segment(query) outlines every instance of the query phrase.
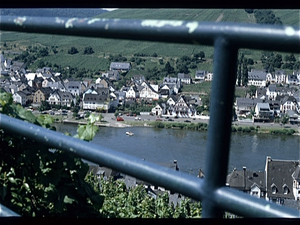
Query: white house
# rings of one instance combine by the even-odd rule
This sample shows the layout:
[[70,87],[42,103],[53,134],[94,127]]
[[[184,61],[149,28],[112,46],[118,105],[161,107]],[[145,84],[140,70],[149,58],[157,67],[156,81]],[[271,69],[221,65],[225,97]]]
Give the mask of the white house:
[[131,64],[129,63],[116,62],[112,62],[110,66],[110,70],[114,70],[129,71],[131,68]]
[[153,107],[151,111],[152,113],[153,114],[157,116],[161,116],[163,112],[163,107],[159,104],[157,104],[154,108]]
[[81,93],[81,83],[78,81],[71,81],[65,86],[67,86],[67,90],[74,96],[79,96]]
[[267,73],[266,73],[263,71],[254,71],[252,72],[248,72],[248,84],[247,84],[248,86],[253,85],[259,87],[265,87],[266,85],[266,81]]
[[297,75],[287,75],[286,78],[286,84],[300,85],[298,84],[300,84],[300,80],[299,80]]
[[19,103],[23,106],[24,105],[26,105],[27,99],[26,94],[21,91],[19,91],[13,94],[13,101],[17,103]]
[[75,106],[76,102],[76,98],[69,92],[62,92],[58,90],[55,90],[54,92],[50,94],[49,99],[48,97],[47,102],[52,105],[59,105],[64,106],[71,107],[72,101]]
[[183,85],[183,83],[186,84],[191,84],[191,75],[190,74],[178,73],[178,78]]
[[135,99],[139,97],[139,93],[136,86],[134,85],[132,85],[126,93],[126,98],[131,99]]
[[195,76],[195,81],[198,81],[203,82],[205,79],[206,75],[208,72],[207,71],[199,70],[200,71],[196,71]]
[[147,82],[145,80],[142,84],[142,88],[143,87],[140,91],[140,98],[144,99],[157,100],[159,99],[159,93],[153,89],[151,85]]
[[84,98],[83,99],[83,109],[94,110],[103,110],[107,112],[110,108],[110,104],[109,97],[108,95],[92,94],[85,94]]
[[183,96],[180,96],[176,102],[175,105],[169,105],[169,107],[166,112],[166,115],[181,117],[186,118],[192,118],[196,116],[196,111],[193,105],[192,104],[188,104],[187,97]]
[[284,70],[275,70],[275,77],[276,83],[281,84],[281,83],[285,83],[286,78],[286,74]]
[[280,111],[284,113],[285,113],[290,110],[293,110],[299,112],[299,109],[297,101],[293,96],[284,96],[281,100]]
[[213,73],[207,73],[206,75],[206,79],[204,80],[208,81],[212,81],[213,79]]
[[255,109],[255,119],[263,121],[269,121],[272,114],[271,112],[269,103],[257,103]]
[[293,191],[294,199],[299,201],[300,199],[300,165],[298,165],[298,166],[292,175],[293,181]]

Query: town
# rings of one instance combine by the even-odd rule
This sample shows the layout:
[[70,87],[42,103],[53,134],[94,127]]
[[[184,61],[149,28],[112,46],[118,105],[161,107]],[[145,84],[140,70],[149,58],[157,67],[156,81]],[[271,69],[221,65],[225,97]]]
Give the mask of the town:
[[[209,119],[209,114],[203,114],[205,108],[209,112],[209,103],[203,101],[198,94],[183,94],[179,91],[183,85],[188,85],[192,83],[211,82],[213,78],[213,73],[198,69],[193,77],[189,74],[179,73],[177,77],[165,77],[161,84],[153,84],[142,75],[133,76],[130,83],[118,90],[114,86],[114,82],[120,80],[131,68],[131,64],[122,62],[112,62],[109,69],[99,78],[94,81],[90,79],[76,80],[72,78],[62,79],[61,73],[56,73],[49,67],[38,68],[35,72],[27,70],[24,63],[7,59],[1,53],[1,76],[0,83],[1,91],[11,93],[15,102],[27,107],[29,110],[40,109],[46,104],[52,108],[68,110],[76,106],[83,111],[94,111],[104,113],[116,113],[116,117],[123,119],[122,114],[126,105],[133,106],[127,115],[152,115],[159,120],[164,117],[174,122],[173,118],[181,118],[193,120],[204,119]],[[300,124],[300,92],[299,88],[300,80],[300,71],[295,71],[291,74],[286,74],[285,70],[276,70],[274,74],[268,73],[263,70],[251,70],[248,74],[248,84],[250,90],[245,97],[237,97],[234,104],[235,109],[233,119],[242,122],[261,122],[265,123]],[[233,170],[227,177],[227,185],[238,189],[260,198],[264,198],[277,203],[299,209],[298,205],[300,193],[299,160],[290,161],[280,160],[273,160],[269,156],[266,160],[266,171],[249,171],[244,167],[242,171]],[[98,177],[111,176],[112,171],[108,168],[96,166],[89,169]],[[150,184],[145,184],[149,194],[155,197],[159,191],[167,191],[160,187],[155,187]],[[126,186],[131,187],[142,182],[124,175]],[[185,197],[169,191],[170,202],[176,203]],[[149,106],[143,111],[135,110],[137,104]],[[204,173],[200,170],[198,178],[204,177]],[[174,161],[174,168],[178,171],[177,162]],[[155,102],[155,105],[149,104]],[[238,78],[236,84],[238,85]]]
[[[118,91],[114,86],[114,82],[122,79],[123,75],[131,69],[131,63],[123,62],[112,62],[109,69],[100,77],[94,81],[90,79],[76,80],[72,78],[67,78],[63,80],[61,74],[53,71],[50,67],[45,67],[38,69],[34,72],[26,69],[26,64],[22,62],[14,61],[7,59],[1,53],[1,74],[0,83],[1,91],[11,93],[15,102],[35,110],[45,104],[49,107],[58,109],[61,108],[66,110],[77,105],[80,110],[86,111],[109,112],[124,111],[125,106],[130,107],[130,115],[135,114],[150,114],[159,117],[197,119],[209,119],[209,101],[203,101],[198,93],[188,94],[182,94],[180,91],[183,85],[189,85],[193,83],[211,82],[213,78],[213,73],[201,70],[197,70],[192,79],[192,74],[178,73],[177,77],[164,77],[163,82],[159,84],[153,84],[142,75],[135,75],[131,78],[131,82],[122,87]],[[235,109],[233,119],[242,122],[254,122],[290,124],[298,124],[300,121],[299,117],[300,103],[300,91],[298,87],[300,83],[300,71],[294,71],[293,74],[288,74],[283,70],[275,70],[275,73],[268,73],[263,70],[252,69],[248,74],[248,81],[247,85],[250,90],[244,97],[236,97],[234,104]],[[137,104],[147,106],[143,112],[136,110]],[[238,87],[238,78],[236,83]]]

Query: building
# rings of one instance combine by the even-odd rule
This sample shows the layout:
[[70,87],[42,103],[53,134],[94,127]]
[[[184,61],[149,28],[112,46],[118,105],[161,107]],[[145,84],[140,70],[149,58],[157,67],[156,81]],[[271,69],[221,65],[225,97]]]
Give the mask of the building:
[[114,70],[125,71],[129,71],[131,68],[131,64],[129,63],[116,62],[112,62],[110,65],[110,70]]
[[267,77],[267,73],[263,71],[251,71],[253,72],[248,72],[248,84],[246,85],[250,86],[251,85],[259,87],[265,87],[266,85]]

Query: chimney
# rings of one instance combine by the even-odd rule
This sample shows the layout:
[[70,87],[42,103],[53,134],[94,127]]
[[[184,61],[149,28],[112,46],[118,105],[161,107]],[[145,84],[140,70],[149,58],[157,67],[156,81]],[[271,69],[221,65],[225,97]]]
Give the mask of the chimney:
[[178,171],[179,169],[177,164],[177,160],[174,160],[175,170]]
[[244,165],[243,170],[243,186],[245,190],[246,187],[246,168]]

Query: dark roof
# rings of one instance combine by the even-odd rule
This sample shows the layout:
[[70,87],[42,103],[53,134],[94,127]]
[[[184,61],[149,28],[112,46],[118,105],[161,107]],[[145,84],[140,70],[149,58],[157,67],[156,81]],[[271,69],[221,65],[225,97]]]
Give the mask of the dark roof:
[[129,70],[131,65],[130,64],[130,63],[113,62],[112,62],[110,66],[111,69],[115,69],[119,70],[117,69]]
[[167,89],[160,89],[160,91],[159,91],[161,95],[169,95],[169,90]]
[[108,96],[106,95],[90,94],[85,94],[83,101],[88,102],[92,101],[98,103],[102,103],[100,102],[106,101]]
[[244,191],[250,191],[252,186],[252,185],[256,184],[261,190],[265,190],[265,175],[264,171],[257,171],[259,172],[247,170],[245,169],[246,170],[238,171],[234,169],[227,177],[226,184],[227,182],[230,187],[235,188]]
[[99,87],[96,89],[96,91],[98,94],[99,95],[106,96],[106,98],[109,94],[109,88]]
[[248,80],[266,80],[266,77],[267,73],[262,71],[254,71],[252,72],[248,72]]
[[[267,193],[269,197],[280,198],[294,198],[293,193],[293,182],[292,175],[299,166],[299,160],[274,160],[269,157],[268,156],[266,164],[266,168],[265,170],[267,174],[267,178],[266,183]],[[285,194],[283,193],[283,189],[285,185],[289,188],[289,193]],[[276,185],[277,192],[274,195],[272,192],[272,185]]]
[[258,98],[259,96],[263,96],[266,95],[266,89],[264,88],[258,88],[257,90],[257,94]]
[[55,92],[59,95],[61,99],[72,99],[70,100],[74,99],[73,95],[69,92],[63,92],[59,90],[55,90],[53,93],[54,95]]
[[236,98],[237,105],[240,106],[254,106],[258,103],[262,103],[263,101],[262,99],[258,99],[242,98]]
[[190,74],[178,73],[178,78],[181,79],[190,79],[191,77],[191,75]]

